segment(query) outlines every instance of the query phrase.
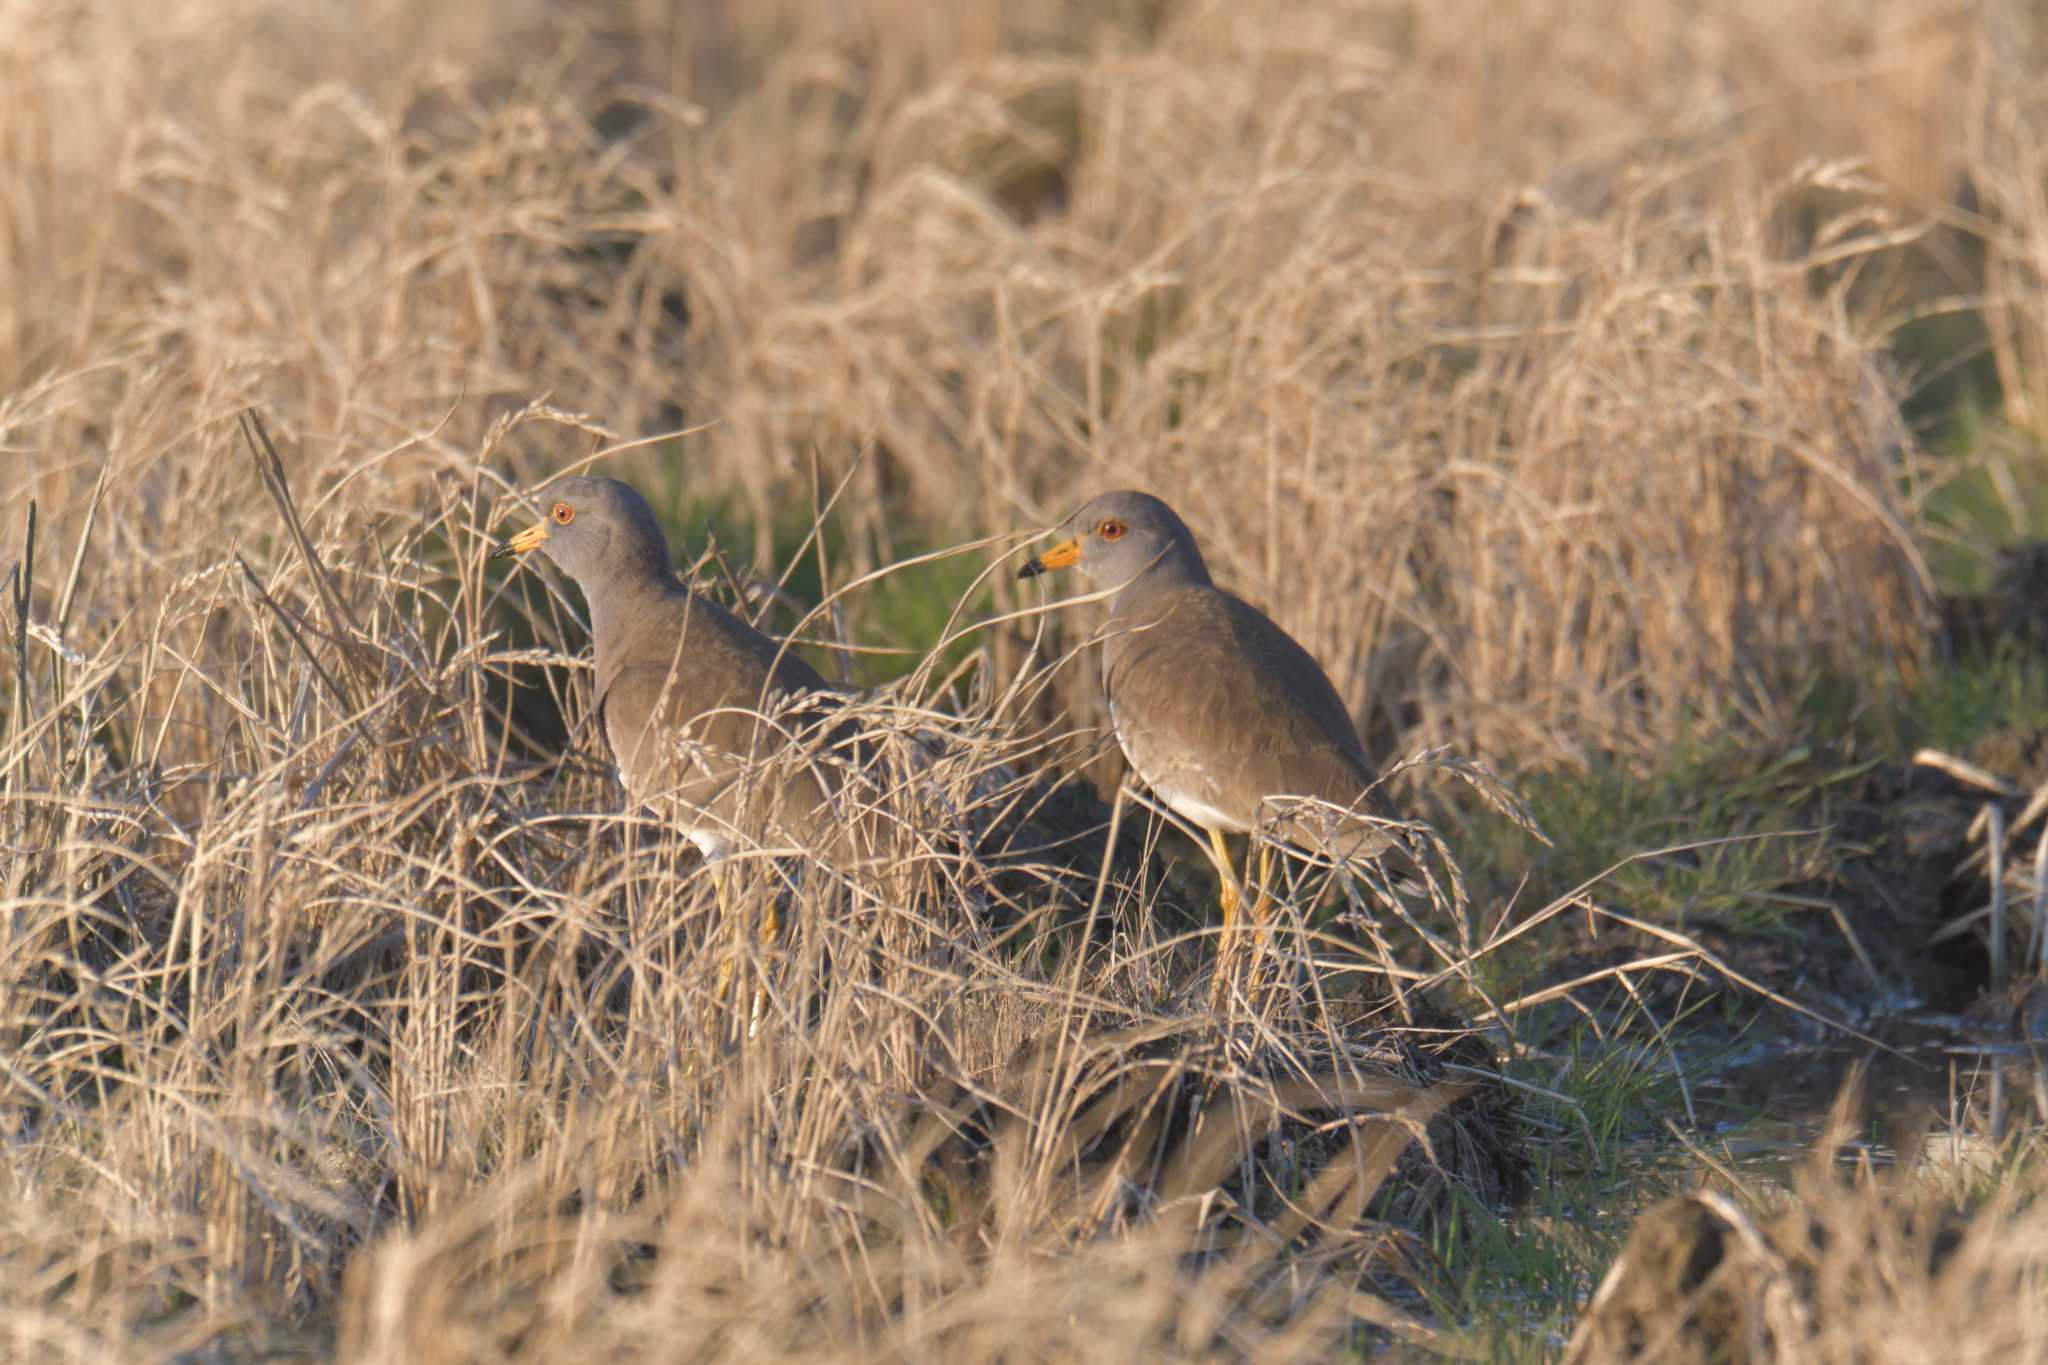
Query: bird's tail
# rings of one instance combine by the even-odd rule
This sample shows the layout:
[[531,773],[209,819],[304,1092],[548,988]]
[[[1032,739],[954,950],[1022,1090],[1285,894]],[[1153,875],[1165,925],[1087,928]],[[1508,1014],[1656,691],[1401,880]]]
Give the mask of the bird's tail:
[[1307,852],[1317,862],[1346,869],[1371,883],[1410,899],[1443,900],[1456,904],[1463,901],[1463,885],[1454,864],[1443,855],[1439,839],[1427,825],[1376,813],[1369,800],[1362,799],[1358,807],[1349,808],[1313,798],[1268,798],[1259,834]]

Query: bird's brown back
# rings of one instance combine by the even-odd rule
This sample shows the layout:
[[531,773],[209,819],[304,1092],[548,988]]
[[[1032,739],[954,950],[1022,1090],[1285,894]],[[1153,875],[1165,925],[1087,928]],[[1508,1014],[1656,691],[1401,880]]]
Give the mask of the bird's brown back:
[[1110,620],[1104,654],[1105,684],[1126,753],[1148,783],[1177,785],[1246,828],[1256,823],[1262,797],[1303,795],[1351,808],[1374,780],[1374,770],[1343,702],[1314,658],[1278,625],[1242,599],[1210,584],[1176,583],[1127,591]]
[[[629,793],[641,802],[670,792],[729,821],[757,823],[759,811],[743,815],[729,792],[747,765],[779,751],[794,733],[814,737],[831,688],[805,660],[717,604],[677,586],[635,611],[630,636],[598,639],[598,700],[604,731]],[[814,777],[794,779],[771,803],[783,817],[809,812],[829,799],[823,784]],[[801,694],[818,695],[792,712],[781,699]]]

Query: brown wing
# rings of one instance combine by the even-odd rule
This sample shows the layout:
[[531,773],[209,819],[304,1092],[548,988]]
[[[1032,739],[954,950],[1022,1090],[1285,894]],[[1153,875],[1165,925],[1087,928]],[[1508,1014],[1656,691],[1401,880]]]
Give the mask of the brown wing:
[[[645,621],[617,659],[600,661],[602,725],[628,791],[639,801],[665,795],[721,825],[758,823],[765,813],[760,792],[747,791],[741,779],[749,764],[779,751],[789,734],[811,731],[829,704],[830,688],[808,663],[714,603],[680,591],[670,599],[674,606]],[[767,805],[790,818],[808,812],[828,798],[816,778],[791,777],[785,790],[767,794]],[[785,699],[807,693],[806,703],[793,711]]]
[[660,609],[640,619],[631,638],[623,646],[615,667],[668,667],[680,659],[709,686],[730,690],[751,690],[755,699],[775,688],[788,693],[833,690],[820,674],[794,649],[761,632],[719,604],[678,587],[664,597]]
[[1374,781],[1372,766],[1341,699],[1314,658],[1280,627],[1247,603],[1213,586],[1175,585],[1120,604],[1105,645],[1105,683],[1127,756],[1148,784],[1175,787],[1248,828],[1259,822],[1259,801],[1268,796],[1307,796],[1350,808]]

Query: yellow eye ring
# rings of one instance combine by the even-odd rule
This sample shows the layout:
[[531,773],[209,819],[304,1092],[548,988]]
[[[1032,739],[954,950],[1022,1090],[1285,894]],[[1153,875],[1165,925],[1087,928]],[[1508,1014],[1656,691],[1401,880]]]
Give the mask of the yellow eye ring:
[[1098,534],[1104,541],[1114,541],[1120,539],[1126,532],[1127,528],[1121,520],[1111,518],[1102,522],[1098,528]]
[[560,525],[568,525],[573,521],[575,514],[575,509],[565,502],[557,502],[552,506],[550,514],[553,521]]

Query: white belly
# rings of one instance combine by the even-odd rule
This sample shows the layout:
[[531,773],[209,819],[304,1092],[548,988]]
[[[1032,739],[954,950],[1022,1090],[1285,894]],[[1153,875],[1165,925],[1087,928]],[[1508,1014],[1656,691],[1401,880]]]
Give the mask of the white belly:
[[1147,785],[1177,814],[1205,830],[1220,830],[1227,833],[1241,833],[1246,831],[1247,826],[1182,790],[1147,779]]
[[679,792],[636,793],[628,790],[629,804],[638,806],[657,819],[668,821],[696,847],[707,862],[716,860],[730,851],[735,841],[733,829],[713,812],[695,805]]
[[694,828],[685,828],[684,833],[698,849],[706,861],[714,861],[724,856],[732,848],[733,841],[723,829],[708,825]]
[[1112,700],[1109,708],[1113,727],[1126,758],[1139,778],[1176,814],[1205,830],[1220,830],[1227,833],[1243,833],[1249,828],[1246,824],[1219,811],[1195,793],[1185,781],[1185,776],[1201,777],[1198,770],[1191,773],[1184,769],[1181,782],[1149,770],[1144,760],[1143,742],[1134,745]]

